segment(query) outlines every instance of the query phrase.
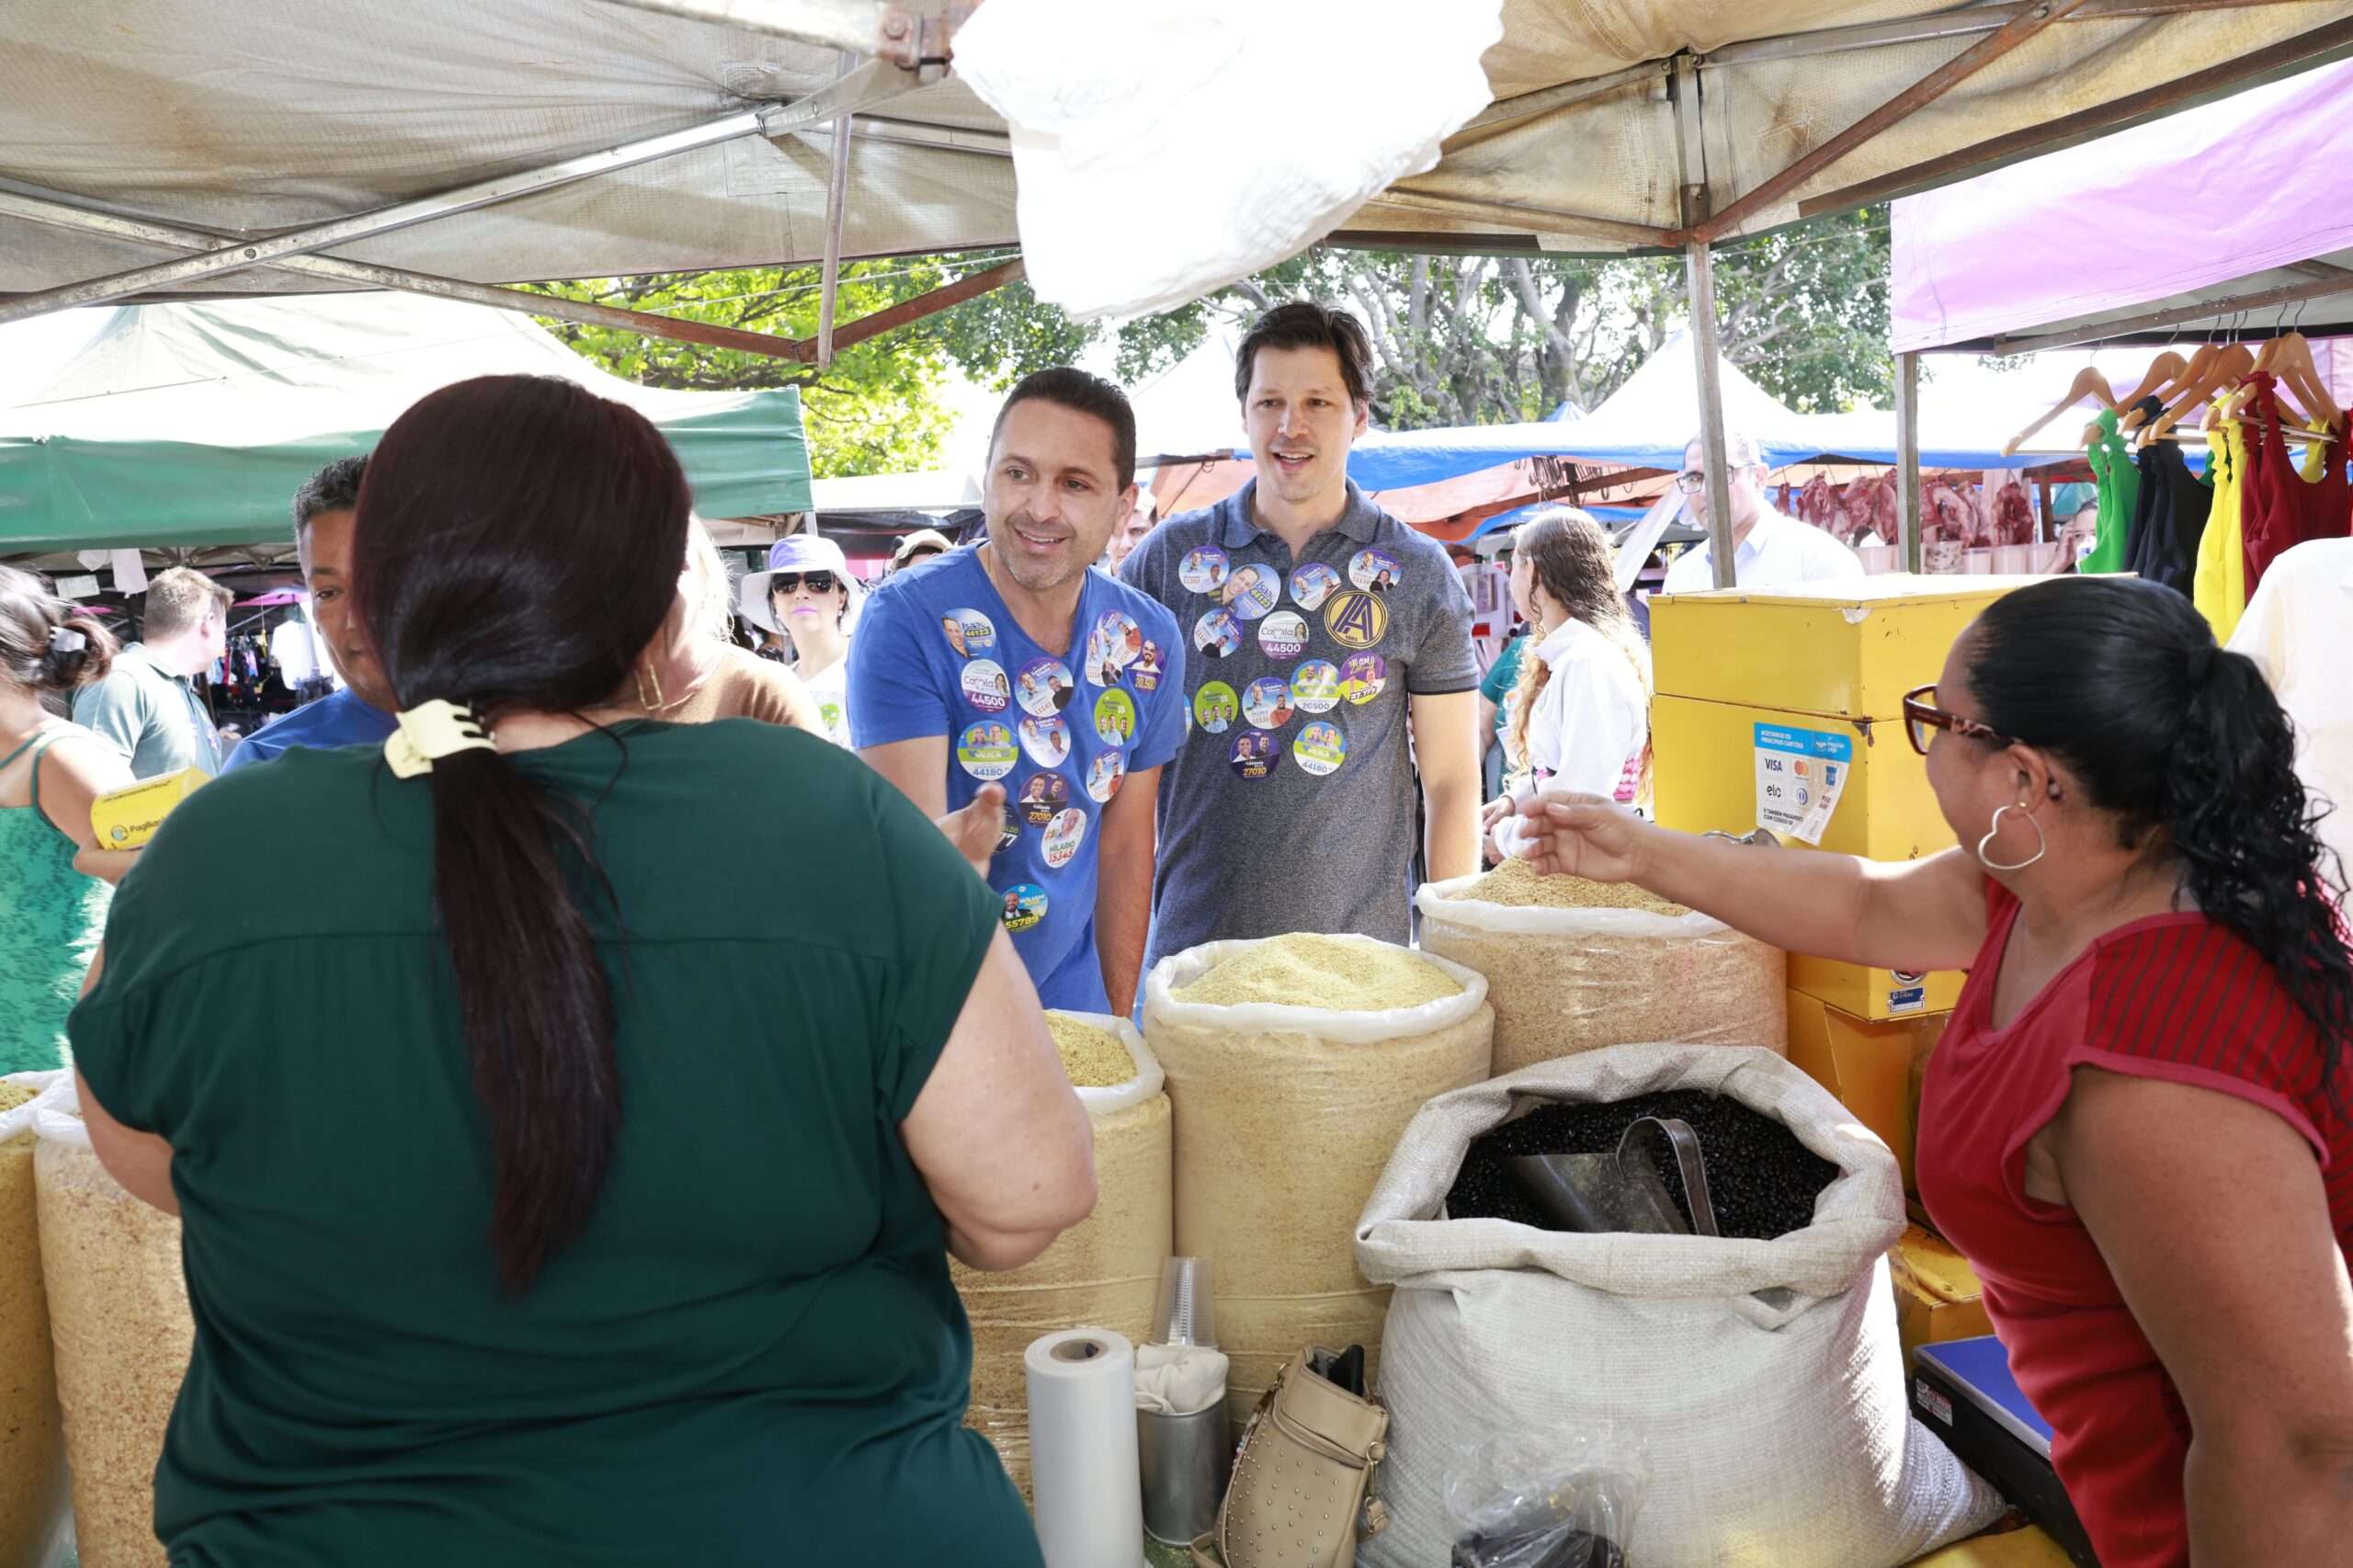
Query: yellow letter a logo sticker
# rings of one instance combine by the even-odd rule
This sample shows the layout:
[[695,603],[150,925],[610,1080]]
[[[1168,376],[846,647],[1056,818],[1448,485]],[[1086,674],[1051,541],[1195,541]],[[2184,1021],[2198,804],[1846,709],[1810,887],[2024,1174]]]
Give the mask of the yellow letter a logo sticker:
[[1345,591],[1334,594],[1325,604],[1323,619],[1329,633],[1342,646],[1354,650],[1370,649],[1381,642],[1386,633],[1389,611],[1385,603],[1370,592]]

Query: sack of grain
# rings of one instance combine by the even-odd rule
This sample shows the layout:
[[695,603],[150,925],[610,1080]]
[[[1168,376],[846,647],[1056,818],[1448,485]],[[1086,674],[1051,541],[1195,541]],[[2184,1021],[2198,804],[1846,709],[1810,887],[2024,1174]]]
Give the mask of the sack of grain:
[[984,1274],[950,1259],[951,1273],[970,1320],[974,1347],[968,1425],[988,1436],[1026,1499],[1031,1472],[1024,1355],[1030,1343],[1048,1334],[1077,1326],[1108,1327],[1138,1345],[1147,1339],[1164,1260],[1171,1255],[1172,1209],[1171,1109],[1161,1067],[1131,1022],[1103,1015],[1048,1014],[1067,1072],[1092,1117],[1098,1199],[1091,1218],[1060,1236],[1045,1254],[1016,1271]]
[[[1776,1568],[1892,1568],[1992,1522],[2001,1499],[1910,1416],[1885,1254],[1907,1223],[1894,1156],[1802,1071],[1765,1051],[1637,1043],[1546,1063],[1431,1101],[1407,1130],[1362,1215],[1356,1254],[1368,1278],[1393,1284],[1381,1389],[1393,1418],[1381,1483],[1393,1524],[1362,1551],[1370,1568],[1421,1568],[1448,1557],[1445,1474],[1458,1449],[1500,1436],[1540,1447],[1612,1430],[1644,1436],[1654,1479],[1625,1549],[1630,1561],[1662,1563],[1771,1563]],[[1473,1140],[1544,1100],[1607,1103],[1675,1088],[1725,1095],[1782,1124],[1840,1173],[1815,1200],[1812,1224],[1768,1241],[1669,1235],[1562,1233],[1495,1219],[1448,1220],[1442,1207]]]
[[71,1095],[37,1113],[35,1162],[40,1251],[69,1462],[75,1537],[82,1568],[165,1568],[167,1557],[153,1529],[153,1481],[167,1423],[189,1360],[194,1335],[182,1267],[179,1221],[131,1197],[99,1164]]
[[1535,1063],[1628,1042],[1666,1042],[1762,1047],[1787,1054],[1785,954],[1709,917],[1627,886],[1537,873],[1527,861],[1512,860],[1482,876],[1427,885],[1418,893],[1423,949],[1486,975],[1495,1017],[1494,1072],[1498,1077]]
[[0,1076],[0,1568],[50,1568],[64,1561],[67,1548],[67,1473],[38,1240],[33,1107],[62,1084],[70,1092],[71,1072],[55,1070]]
[[[1403,1131],[1425,1100],[1488,1075],[1493,1020],[1484,979],[1461,966],[1357,936],[1211,944],[1165,960],[1148,977],[1143,1031],[1165,1071],[1176,1114],[1176,1250],[1212,1260],[1220,1346],[1232,1359],[1227,1413],[1238,1426],[1279,1371],[1304,1345],[1362,1345],[1377,1358],[1388,1293],[1358,1275],[1350,1244],[1356,1219]],[[1256,981],[1237,969],[1212,974],[1237,959],[1259,966]],[[1285,1000],[1213,1000],[1218,994]]]

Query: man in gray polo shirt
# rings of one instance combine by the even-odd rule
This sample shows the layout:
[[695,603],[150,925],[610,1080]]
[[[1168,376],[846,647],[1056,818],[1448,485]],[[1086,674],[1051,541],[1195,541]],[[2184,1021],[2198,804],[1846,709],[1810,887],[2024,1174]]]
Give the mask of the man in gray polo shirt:
[[73,706],[73,719],[115,746],[129,761],[134,778],[144,779],[196,767],[215,775],[222,761],[218,735],[208,710],[193,690],[192,678],[223,655],[232,593],[201,574],[187,568],[171,568],[153,577],[145,597],[142,639],[122,650],[105,679],[78,692]]
[[1236,385],[1257,477],[1220,506],[1172,517],[1146,536],[1121,567],[1120,578],[1171,608],[1193,648],[1185,670],[1192,733],[1164,775],[1150,962],[1211,940],[1266,937],[1293,932],[1357,932],[1400,944],[1408,940],[1418,770],[1426,801],[1423,851],[1433,881],[1469,875],[1479,869],[1478,669],[1471,644],[1472,601],[1444,548],[1374,506],[1346,475],[1348,449],[1369,424],[1370,343],[1354,318],[1308,301],[1273,308],[1246,333],[1236,353]]

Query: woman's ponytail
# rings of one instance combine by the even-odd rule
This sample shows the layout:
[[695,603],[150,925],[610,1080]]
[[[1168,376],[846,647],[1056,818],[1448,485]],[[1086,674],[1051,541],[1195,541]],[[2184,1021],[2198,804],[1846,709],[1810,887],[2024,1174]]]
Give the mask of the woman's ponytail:
[[42,697],[60,699],[107,676],[117,650],[115,638],[97,617],[46,591],[40,579],[19,569],[0,566],[0,669],[12,683]]

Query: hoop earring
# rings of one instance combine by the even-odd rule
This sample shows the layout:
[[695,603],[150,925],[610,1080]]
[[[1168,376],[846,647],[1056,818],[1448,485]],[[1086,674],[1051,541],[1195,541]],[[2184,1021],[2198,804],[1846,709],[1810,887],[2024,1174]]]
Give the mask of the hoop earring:
[[[651,712],[659,712],[665,707],[664,695],[658,673],[647,664],[642,663],[633,668],[637,697],[641,707]],[[650,700],[645,692],[649,678],[652,682],[653,695]]]
[[[2006,804],[1995,812],[1990,831],[1978,843],[1975,853],[1984,869],[1997,872],[2012,872],[2028,869],[2044,858],[2048,848],[2047,839],[2038,821],[2025,807]],[[2017,811],[2034,830],[2038,842],[2037,851],[2021,862],[2007,864],[1992,861],[1987,856],[1987,848],[1998,835],[2003,815]]]

